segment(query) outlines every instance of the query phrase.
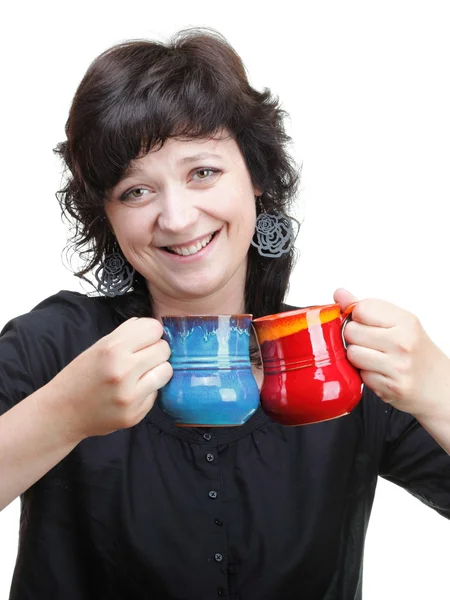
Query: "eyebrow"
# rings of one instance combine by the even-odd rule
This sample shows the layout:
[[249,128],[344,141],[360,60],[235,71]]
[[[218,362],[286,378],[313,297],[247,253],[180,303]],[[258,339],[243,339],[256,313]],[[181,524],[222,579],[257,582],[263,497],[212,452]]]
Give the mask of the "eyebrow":
[[217,158],[222,159],[223,157],[222,156],[218,154],[205,152],[206,153],[201,153],[194,155],[185,157],[179,161],[178,160],[179,164],[184,164],[194,162],[208,158]]
[[[196,155],[187,156],[179,160],[177,163],[181,165],[195,162],[209,158],[213,158],[224,159],[221,155],[213,153],[203,152],[205,153],[194,154]],[[130,177],[134,175],[138,175],[145,171],[137,164],[130,166],[125,170],[122,180],[126,178]]]

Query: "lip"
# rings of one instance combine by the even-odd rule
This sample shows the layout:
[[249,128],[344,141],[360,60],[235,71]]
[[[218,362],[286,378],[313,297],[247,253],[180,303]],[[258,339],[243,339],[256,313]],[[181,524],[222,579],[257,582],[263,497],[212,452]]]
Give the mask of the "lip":
[[[168,259],[172,261],[180,262],[185,263],[189,263],[203,258],[209,254],[215,246],[217,241],[221,234],[223,227],[223,225],[217,232],[211,241],[203,248],[198,252],[192,255],[181,255],[174,253],[170,253],[162,248],[158,248],[158,251]],[[172,246],[170,247],[185,247],[203,239],[208,236],[204,236],[198,238],[187,244],[183,244]]]
[[198,237],[192,240],[178,244],[165,245],[163,248],[169,247],[172,248],[183,248],[183,247],[187,248],[194,245],[208,237],[210,235],[214,234],[214,232],[219,230],[215,230],[213,231]]

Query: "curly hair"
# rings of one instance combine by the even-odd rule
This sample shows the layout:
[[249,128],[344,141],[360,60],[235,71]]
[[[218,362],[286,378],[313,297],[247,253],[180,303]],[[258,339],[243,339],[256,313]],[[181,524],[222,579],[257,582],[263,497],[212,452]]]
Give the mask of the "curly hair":
[[[225,129],[233,137],[241,151],[254,186],[262,190],[261,203],[257,203],[257,214],[261,213],[261,205],[267,213],[288,213],[298,189],[300,171],[287,152],[286,146],[291,141],[284,128],[285,112],[267,88],[260,92],[250,86],[243,63],[236,52],[222,35],[210,28],[190,28],[179,32],[167,43],[143,40],[133,40],[115,45],[98,56],[89,67],[74,96],[65,129],[67,139],[55,148],[65,164],[65,185],[56,193],[64,216],[73,226],[67,249],[78,253],[84,266],[74,274],[82,278],[99,264],[114,246],[115,239],[105,216],[106,192],[120,181],[131,161],[153,149],[161,146],[171,137],[203,138]],[[252,245],[249,249],[245,293],[246,311],[257,317],[279,311],[287,292],[295,257],[295,249],[275,260],[260,256]],[[143,276],[136,272],[133,292],[114,299],[114,307],[122,317],[152,316],[151,300]]]

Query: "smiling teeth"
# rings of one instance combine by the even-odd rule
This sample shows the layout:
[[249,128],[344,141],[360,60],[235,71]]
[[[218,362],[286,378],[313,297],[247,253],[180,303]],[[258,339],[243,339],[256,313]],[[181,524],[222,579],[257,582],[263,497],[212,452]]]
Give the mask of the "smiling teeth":
[[204,240],[199,241],[194,245],[187,247],[172,247],[168,246],[168,249],[175,253],[179,255],[185,256],[192,255],[197,253],[211,241],[213,234],[211,234],[203,239]]

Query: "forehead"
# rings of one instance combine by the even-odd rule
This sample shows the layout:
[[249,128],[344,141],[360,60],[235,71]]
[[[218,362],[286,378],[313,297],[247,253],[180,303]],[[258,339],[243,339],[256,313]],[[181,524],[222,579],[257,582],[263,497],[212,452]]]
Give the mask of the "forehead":
[[174,137],[166,140],[162,146],[152,149],[146,154],[138,158],[131,161],[129,166],[125,172],[123,178],[132,176],[134,174],[140,172],[145,168],[157,167],[162,164],[165,165],[169,163],[178,166],[190,165],[211,159],[219,160],[236,160],[240,155],[240,150],[235,140],[230,135],[222,134],[213,137],[201,138]]

